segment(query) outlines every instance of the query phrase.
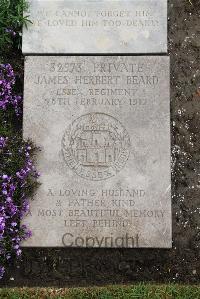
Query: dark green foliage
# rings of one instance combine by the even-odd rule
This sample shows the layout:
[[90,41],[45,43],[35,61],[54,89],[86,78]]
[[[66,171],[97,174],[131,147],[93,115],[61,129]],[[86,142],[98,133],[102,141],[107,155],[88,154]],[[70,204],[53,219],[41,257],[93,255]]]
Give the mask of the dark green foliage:
[[28,18],[28,14],[25,13],[23,17],[23,12],[26,12],[28,8],[28,5],[26,0],[0,0],[0,51],[8,51],[9,47],[15,47],[20,48],[21,46],[22,27],[23,25],[27,26],[27,25],[30,21]]

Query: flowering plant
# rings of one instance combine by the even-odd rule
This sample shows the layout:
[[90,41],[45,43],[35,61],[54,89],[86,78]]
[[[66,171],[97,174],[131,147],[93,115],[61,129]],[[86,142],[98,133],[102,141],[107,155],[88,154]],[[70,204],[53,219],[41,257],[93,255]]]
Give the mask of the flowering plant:
[[24,225],[20,225],[20,221],[29,210],[29,205],[28,198],[31,194],[30,193],[37,184],[35,179],[39,176],[36,171],[31,157],[34,150],[32,143],[23,141],[21,131],[15,129],[10,116],[10,112],[14,113],[20,121],[19,115],[20,117],[22,114],[22,97],[14,93],[15,79],[15,74],[10,64],[2,64],[0,67],[0,278],[2,278],[5,271],[6,266],[21,255],[20,242],[31,236],[30,230]]
[[27,198],[29,194],[29,190],[31,183],[31,177],[35,178],[39,176],[36,170],[30,157],[32,147],[21,140],[15,138],[11,140],[7,138],[1,137],[0,140],[0,203],[0,278],[2,277],[5,269],[5,266],[11,258],[19,257],[21,255],[20,242],[31,236],[31,233],[25,225],[20,226],[20,221],[29,210],[29,203]]
[[17,116],[19,116],[21,113],[22,97],[19,95],[15,95],[13,89],[16,80],[13,69],[10,64],[0,64],[0,109],[5,110],[9,107],[12,106],[14,109]]
[[26,0],[1,0],[0,3],[0,25],[1,23],[0,30],[0,49],[4,49],[6,46],[6,49],[9,45],[13,45],[16,47],[20,48],[21,46],[21,28],[24,24],[25,26],[30,22],[27,15],[23,16],[23,12],[27,11],[28,7],[28,4]]

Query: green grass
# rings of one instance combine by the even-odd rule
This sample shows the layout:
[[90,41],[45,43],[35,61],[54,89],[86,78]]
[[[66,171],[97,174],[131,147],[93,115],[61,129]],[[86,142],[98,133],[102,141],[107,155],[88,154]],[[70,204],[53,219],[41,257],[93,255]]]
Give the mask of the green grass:
[[133,286],[112,286],[104,287],[82,288],[72,288],[66,289],[62,288],[58,289],[54,288],[28,288],[0,289],[0,298],[3,299],[46,299],[50,298],[59,299],[120,299],[200,299],[200,286],[182,286],[173,284],[167,285],[154,285],[141,284]]

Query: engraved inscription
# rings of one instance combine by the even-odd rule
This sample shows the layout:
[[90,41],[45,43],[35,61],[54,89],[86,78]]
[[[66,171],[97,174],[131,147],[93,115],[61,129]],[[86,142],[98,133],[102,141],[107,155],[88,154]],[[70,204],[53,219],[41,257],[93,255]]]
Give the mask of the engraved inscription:
[[89,0],[76,1],[66,0],[53,1],[49,0],[47,1],[30,1],[29,10],[30,18],[32,22],[28,27],[23,29],[23,53],[120,53],[126,52],[127,53],[145,53],[166,52],[167,48],[167,0],[120,0],[116,1],[110,0],[93,1]]
[[65,161],[69,167],[75,171],[80,176],[86,179],[95,181],[107,179],[117,174],[122,169],[129,157],[130,143],[130,139],[127,131],[118,120],[113,117],[103,113],[90,113],[75,120],[65,133],[62,142],[62,150]]
[[32,237],[22,244],[26,247],[110,247],[171,248],[171,214],[170,185],[171,181],[170,162],[169,65],[169,58],[164,56],[68,56],[39,56],[27,56],[25,64],[24,138],[31,138],[40,149],[37,156],[37,167],[41,174],[39,187],[31,204],[29,212],[22,222],[32,229]]

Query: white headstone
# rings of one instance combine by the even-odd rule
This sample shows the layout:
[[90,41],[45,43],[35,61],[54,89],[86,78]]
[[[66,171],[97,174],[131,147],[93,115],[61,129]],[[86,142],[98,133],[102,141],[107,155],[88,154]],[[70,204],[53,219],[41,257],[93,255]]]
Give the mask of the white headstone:
[[167,0],[87,0],[83,0],[67,1],[69,0],[40,1],[32,0],[30,3],[30,18],[33,23],[28,25],[28,29],[24,28],[23,35],[23,53],[33,53],[94,53],[154,53],[167,52]]
[[24,114],[24,137],[32,139],[36,145],[41,148],[37,162],[37,168],[41,173],[41,184],[31,204],[31,214],[27,215],[24,221],[33,230],[33,236],[22,245],[26,246],[47,246],[116,247],[160,247],[167,248],[171,247],[171,207],[170,186],[171,182],[170,169],[170,122],[169,79],[169,58],[161,56],[140,57],[104,56],[93,57],[83,56],[66,57],[50,56],[35,56],[26,58],[25,69]]

